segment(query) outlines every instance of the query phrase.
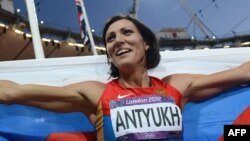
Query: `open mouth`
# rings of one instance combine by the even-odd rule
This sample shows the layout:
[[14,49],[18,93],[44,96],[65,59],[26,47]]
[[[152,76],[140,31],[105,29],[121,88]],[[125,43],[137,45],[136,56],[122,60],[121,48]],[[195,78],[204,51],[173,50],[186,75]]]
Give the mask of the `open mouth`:
[[131,49],[123,48],[121,49],[120,49],[116,52],[116,56],[120,56],[124,54],[128,53],[132,51]]

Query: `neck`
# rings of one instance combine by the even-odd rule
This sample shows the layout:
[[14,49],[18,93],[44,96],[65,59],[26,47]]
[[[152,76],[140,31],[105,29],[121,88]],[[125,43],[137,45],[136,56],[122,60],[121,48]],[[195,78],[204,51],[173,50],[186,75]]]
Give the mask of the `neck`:
[[147,70],[142,70],[144,71],[136,71],[135,73],[127,75],[125,74],[121,74],[119,79],[118,79],[120,84],[124,87],[128,88],[137,87],[150,87],[151,85],[150,77],[149,76],[147,72]]

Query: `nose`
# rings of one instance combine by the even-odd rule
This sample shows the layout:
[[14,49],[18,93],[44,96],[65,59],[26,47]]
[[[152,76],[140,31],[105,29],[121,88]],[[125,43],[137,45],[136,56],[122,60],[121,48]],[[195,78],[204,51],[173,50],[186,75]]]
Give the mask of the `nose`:
[[123,39],[122,35],[117,34],[115,39],[114,42],[115,40],[114,45],[117,47],[121,46],[124,42],[124,37]]

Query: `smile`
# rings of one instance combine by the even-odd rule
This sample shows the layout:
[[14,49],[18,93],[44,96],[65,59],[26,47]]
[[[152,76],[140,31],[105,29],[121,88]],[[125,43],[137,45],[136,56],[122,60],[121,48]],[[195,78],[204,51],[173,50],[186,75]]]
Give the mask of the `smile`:
[[120,56],[124,54],[128,53],[132,51],[131,49],[123,48],[121,49],[120,49],[116,52],[116,56]]

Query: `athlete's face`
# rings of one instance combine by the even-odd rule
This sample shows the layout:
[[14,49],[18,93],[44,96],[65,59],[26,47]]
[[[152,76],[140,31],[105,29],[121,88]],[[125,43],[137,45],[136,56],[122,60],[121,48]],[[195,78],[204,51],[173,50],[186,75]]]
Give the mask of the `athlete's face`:
[[122,19],[117,21],[110,25],[106,33],[106,40],[105,38],[107,51],[110,61],[119,69],[120,69],[133,66],[143,66],[144,68],[146,61],[146,57],[145,53],[148,48],[148,46],[142,37],[136,26],[130,21],[126,19]]

